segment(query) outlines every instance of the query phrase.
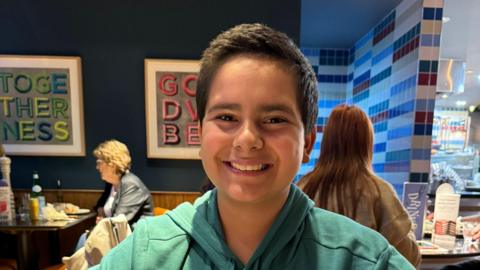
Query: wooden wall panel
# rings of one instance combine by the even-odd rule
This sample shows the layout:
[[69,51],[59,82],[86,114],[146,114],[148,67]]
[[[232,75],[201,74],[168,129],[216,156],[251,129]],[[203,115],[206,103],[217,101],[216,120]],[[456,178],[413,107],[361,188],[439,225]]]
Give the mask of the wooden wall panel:
[[[46,189],[44,192],[47,202],[56,202],[58,197],[63,197],[63,202],[73,203],[81,208],[93,209],[103,190],[54,190]],[[185,201],[192,202],[202,194],[195,192],[170,192],[154,191],[152,195],[155,207],[160,207],[168,209],[172,209]],[[30,192],[30,190],[24,189],[14,189],[16,200],[17,203],[21,195]]]
[[189,202],[193,203],[200,195],[200,193],[188,192],[152,192],[152,196],[154,201],[154,206],[156,207],[160,207],[168,209],[172,209],[176,207],[178,205],[184,202]]

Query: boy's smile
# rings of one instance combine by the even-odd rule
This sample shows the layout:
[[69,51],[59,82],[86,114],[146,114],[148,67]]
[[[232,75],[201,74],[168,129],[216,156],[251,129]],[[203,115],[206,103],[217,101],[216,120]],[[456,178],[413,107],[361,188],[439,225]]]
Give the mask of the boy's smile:
[[253,165],[244,164],[233,162],[227,162],[227,166],[228,165],[234,169],[234,171],[246,172],[250,172],[263,171],[267,169],[269,165],[267,164],[251,164]]
[[304,128],[297,102],[297,84],[296,79],[282,62],[268,58],[245,54],[231,57],[219,68],[211,85],[205,116],[202,122],[201,151],[202,161],[208,176],[217,187],[219,200],[225,199],[245,203],[256,203],[284,198],[288,195],[289,186],[302,161],[308,161],[308,153],[314,140],[314,135],[305,136]]

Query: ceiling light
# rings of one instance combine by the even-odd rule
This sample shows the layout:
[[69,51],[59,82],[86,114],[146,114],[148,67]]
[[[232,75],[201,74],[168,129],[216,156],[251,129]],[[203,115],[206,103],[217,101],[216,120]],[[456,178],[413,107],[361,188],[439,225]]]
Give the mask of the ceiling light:
[[442,18],[442,22],[445,23],[449,22],[450,21],[450,17],[443,16],[445,17]]
[[471,105],[470,107],[469,105],[469,110],[470,112],[474,112],[476,108],[476,106]]
[[469,70],[466,70],[466,74],[473,74],[474,72],[475,71],[471,69],[467,69]]
[[447,94],[443,94],[441,97],[444,99],[447,99],[448,97],[448,95]]
[[456,101],[456,105],[460,107],[461,106],[465,106],[466,105],[466,101],[460,100],[458,101]]

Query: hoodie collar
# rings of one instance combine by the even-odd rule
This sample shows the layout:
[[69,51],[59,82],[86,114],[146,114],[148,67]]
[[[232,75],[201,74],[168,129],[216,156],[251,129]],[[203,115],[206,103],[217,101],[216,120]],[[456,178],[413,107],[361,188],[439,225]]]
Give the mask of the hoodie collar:
[[[235,268],[235,265],[242,264],[225,243],[218,213],[217,202],[217,190],[213,189],[195,201],[194,205],[188,204],[182,204],[173,211],[167,213],[178,226],[188,233],[206,252],[214,264],[221,269]],[[268,267],[287,244],[293,239],[304,222],[305,217],[314,205],[314,204],[299,188],[292,184],[290,190],[287,200],[275,220],[271,227],[245,266],[245,269],[258,269]]]

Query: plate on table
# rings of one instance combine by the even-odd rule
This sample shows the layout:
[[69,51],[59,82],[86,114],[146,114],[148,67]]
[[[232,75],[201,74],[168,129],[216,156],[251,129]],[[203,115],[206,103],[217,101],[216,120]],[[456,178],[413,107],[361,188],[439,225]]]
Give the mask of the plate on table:
[[89,209],[79,209],[75,212],[67,213],[69,215],[78,215],[87,214],[91,212],[91,210]]

